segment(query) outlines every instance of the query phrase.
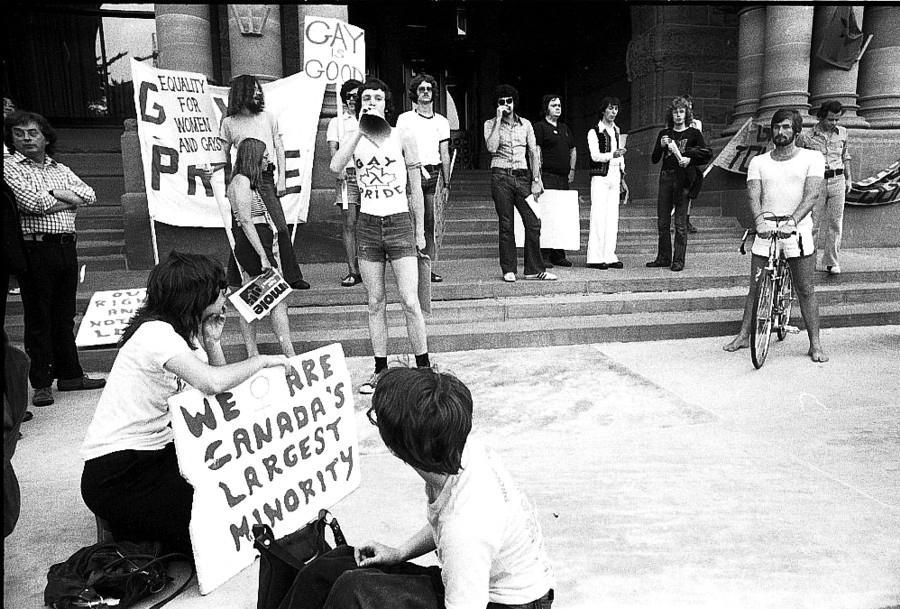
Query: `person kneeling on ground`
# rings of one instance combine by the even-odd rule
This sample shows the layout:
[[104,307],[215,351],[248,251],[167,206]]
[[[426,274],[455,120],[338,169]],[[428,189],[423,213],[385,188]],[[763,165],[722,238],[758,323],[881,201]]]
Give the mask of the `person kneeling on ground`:
[[81,495],[88,508],[107,523],[115,540],[162,542],[165,551],[192,554],[189,529],[194,488],[181,476],[176,456],[168,399],[189,385],[208,395],[219,393],[240,384],[264,368],[283,366],[287,374],[291,369],[287,357],[258,355],[230,365],[225,360],[220,340],[225,321],[225,272],[219,263],[203,255],[173,252],[149,273],[146,301],[132,318],[121,339],[117,355],[80,451],[86,461],[81,480]]
[[[428,524],[396,549],[371,540],[353,549],[343,546],[321,557],[299,572],[281,607],[288,609],[405,607],[421,609],[523,607],[549,609],[554,598],[554,577],[534,509],[525,495],[518,491],[511,477],[481,443],[468,437],[472,424],[473,403],[469,389],[454,376],[425,369],[394,368],[387,371],[377,385],[368,414],[390,452],[412,467],[425,482]],[[442,567],[425,567],[405,562],[435,550]]]

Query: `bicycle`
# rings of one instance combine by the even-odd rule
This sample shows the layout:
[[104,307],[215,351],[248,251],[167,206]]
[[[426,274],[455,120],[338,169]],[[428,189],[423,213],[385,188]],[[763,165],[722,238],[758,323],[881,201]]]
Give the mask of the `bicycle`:
[[[766,212],[762,218],[777,223],[769,239],[769,251],[766,265],[760,271],[756,279],[756,293],[751,322],[750,348],[752,361],[756,369],[761,369],[768,354],[771,335],[774,330],[779,341],[783,341],[789,333],[798,333],[800,329],[789,324],[795,297],[790,266],[778,243],[781,238],[776,230],[792,216],[776,216]],[[741,253],[746,254],[745,243],[748,237],[757,234],[749,229],[745,231],[741,246]],[[798,246],[803,250],[802,235]]]

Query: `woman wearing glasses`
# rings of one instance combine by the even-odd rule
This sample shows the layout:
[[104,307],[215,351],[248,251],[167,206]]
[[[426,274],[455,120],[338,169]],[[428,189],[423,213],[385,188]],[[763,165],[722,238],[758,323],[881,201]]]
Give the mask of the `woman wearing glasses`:
[[119,350],[80,451],[86,461],[81,482],[82,496],[88,508],[99,518],[106,520],[115,539],[134,541],[153,540],[162,542],[166,551],[192,552],[188,530],[194,489],[179,475],[167,399],[189,385],[206,394],[216,394],[240,384],[264,368],[283,366],[287,372],[291,367],[285,356],[256,356],[230,365],[225,360],[220,340],[225,321],[225,272],[219,263],[203,255],[173,252],[149,273],[146,300],[130,322],[119,342]]

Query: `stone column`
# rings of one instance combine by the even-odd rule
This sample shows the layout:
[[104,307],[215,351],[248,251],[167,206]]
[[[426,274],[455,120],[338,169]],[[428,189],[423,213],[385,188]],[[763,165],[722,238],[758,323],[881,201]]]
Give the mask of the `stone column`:
[[768,123],[775,111],[781,108],[794,108],[801,112],[805,125],[811,125],[816,122],[808,116],[810,48],[811,49],[814,6],[792,5],[788,6],[768,5],[766,12],[766,25],[764,62],[760,101],[757,113],[757,121]]
[[762,82],[766,35],[766,6],[755,5],[739,10],[738,80],[737,87],[737,101],[735,105],[732,123],[720,134],[724,136],[732,135],[737,132],[746,120],[754,116],[758,108]]
[[868,122],[871,127],[880,129],[900,127],[900,56],[900,7],[887,5],[868,4],[865,8],[865,22],[863,30],[865,36],[872,34],[873,38],[860,63],[858,87],[859,99],[859,112]]
[[[233,76],[248,74],[254,75],[262,82],[267,82],[282,78],[283,72],[280,11],[279,5],[246,5],[230,4],[228,8],[228,32],[230,47],[232,72]],[[249,34],[241,31],[242,23],[252,25],[252,30]]]
[[157,4],[155,8],[155,15],[157,39],[157,45],[159,52],[159,67],[163,69],[191,71],[204,74],[208,77],[213,77],[213,64],[210,19],[210,7],[206,4]]
[[[810,72],[810,96],[811,112],[815,113],[823,102],[834,99],[840,101],[844,109],[840,124],[846,127],[868,127],[866,121],[857,115],[857,94],[858,62],[848,71],[828,63],[816,55],[835,10],[833,5],[820,5],[815,7]],[[853,7],[858,22],[862,24],[862,7]]]

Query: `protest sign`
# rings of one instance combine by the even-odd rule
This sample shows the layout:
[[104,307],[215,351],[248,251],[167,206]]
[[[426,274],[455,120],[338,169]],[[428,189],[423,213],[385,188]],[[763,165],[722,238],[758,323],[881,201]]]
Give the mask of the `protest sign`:
[[704,174],[705,176],[714,165],[733,173],[738,173],[746,175],[749,164],[754,157],[765,153],[775,146],[770,141],[768,128],[754,124],[752,118],[748,119],[709,166]]
[[[537,208],[535,212],[541,221],[540,248],[561,249],[572,251],[580,251],[580,226],[578,192],[574,190],[551,190],[543,191],[537,201]],[[514,230],[516,247],[524,247],[524,227],[517,209],[514,214]]]
[[90,347],[108,345],[117,343],[131,318],[146,299],[146,288],[141,288],[132,289],[103,291],[95,292],[92,296],[78,330],[76,338],[76,347]]
[[335,18],[306,15],[304,23],[303,48],[304,71],[310,78],[328,83],[342,83],[352,79],[365,81],[365,33],[362,29]]
[[260,275],[229,296],[231,302],[246,321],[250,322],[261,319],[265,316],[292,291],[289,285],[275,268],[271,268],[266,272]]
[[298,529],[316,516],[320,508],[329,508],[359,486],[358,445],[351,380],[340,344],[334,344],[290,358],[295,370],[286,379],[283,368],[267,368],[231,390],[207,397],[194,388],[168,399],[180,472],[194,488],[190,534],[201,594],[207,594],[252,563],[257,555],[252,542],[252,526],[257,523],[271,526],[277,539]]

